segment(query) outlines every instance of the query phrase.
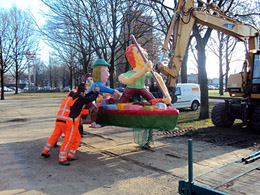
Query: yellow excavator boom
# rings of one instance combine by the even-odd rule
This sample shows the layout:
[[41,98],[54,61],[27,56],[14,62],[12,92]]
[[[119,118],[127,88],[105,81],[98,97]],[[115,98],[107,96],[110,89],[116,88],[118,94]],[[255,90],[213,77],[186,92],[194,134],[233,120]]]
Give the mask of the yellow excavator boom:
[[[164,43],[161,56],[156,70],[167,76],[167,84],[172,87],[175,86],[178,74],[181,67],[191,33],[194,23],[198,23],[219,31],[229,35],[235,37],[241,41],[248,41],[248,50],[258,49],[258,40],[259,32],[253,27],[251,25],[245,24],[236,20],[232,19],[221,12],[213,5],[205,3],[206,8],[198,7],[194,7],[194,0],[179,0],[176,7],[174,16],[173,18]],[[173,32],[173,42],[172,47],[173,53],[171,57],[169,62],[168,67],[164,66],[161,62],[164,54],[167,49]],[[248,66],[252,67],[251,62]],[[249,58],[253,56],[247,55]]]

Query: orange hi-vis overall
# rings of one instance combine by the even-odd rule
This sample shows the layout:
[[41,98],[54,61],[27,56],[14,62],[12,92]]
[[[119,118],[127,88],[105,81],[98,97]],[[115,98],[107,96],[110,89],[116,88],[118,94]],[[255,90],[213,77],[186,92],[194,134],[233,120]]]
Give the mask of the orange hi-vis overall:
[[62,103],[58,112],[56,118],[55,128],[52,134],[48,140],[42,152],[42,153],[47,154],[48,154],[51,149],[58,140],[62,134],[62,133],[66,134],[65,133],[67,127],[66,124],[68,119],[69,119],[70,106],[72,101],[72,97],[68,95]]
[[[80,144],[81,138],[78,128],[80,124],[81,116],[81,114],[79,114],[76,118],[72,118],[68,117],[66,126],[67,126],[64,139],[63,140],[60,150],[59,157],[59,161],[62,162],[67,160],[67,158],[74,158],[75,156],[75,154]],[[78,98],[75,98],[77,99],[70,101],[72,102],[71,106],[73,105]]]

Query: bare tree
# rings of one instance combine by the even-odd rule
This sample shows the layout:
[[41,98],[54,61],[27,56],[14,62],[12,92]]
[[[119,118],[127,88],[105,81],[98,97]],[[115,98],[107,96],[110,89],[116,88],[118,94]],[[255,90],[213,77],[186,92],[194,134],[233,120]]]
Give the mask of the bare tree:
[[95,33],[92,29],[92,35],[95,37],[93,46],[96,53],[99,58],[103,58],[111,64],[109,69],[110,73],[110,87],[115,88],[115,74],[114,76],[115,68],[114,63],[115,55],[115,51],[119,41],[118,37],[119,35],[118,29],[120,29],[120,22],[122,19],[122,15],[119,14],[122,7],[122,1],[118,0],[114,0],[96,1],[90,1],[90,2],[94,12],[91,14],[92,21],[91,25],[95,27]]
[[1,100],[4,100],[4,83],[5,85],[4,78],[4,74],[12,67],[13,63],[11,56],[12,52],[12,51],[11,47],[14,41],[14,37],[12,36],[12,32],[10,24],[10,19],[7,11],[3,10],[0,10],[0,16],[1,20],[0,27],[0,63],[1,67],[0,71],[1,77]]
[[222,58],[224,51],[223,53],[224,43],[224,34],[220,32],[218,32],[218,37],[220,45],[219,46],[219,94],[222,95],[223,95],[223,56]]
[[[125,48],[127,43],[130,43],[130,33],[135,35],[137,39],[143,35],[151,29],[152,25],[146,25],[146,28],[141,28],[147,23],[142,16],[145,7],[134,1],[124,0],[105,0],[101,1],[91,0],[87,1],[79,0],[67,1],[69,0],[58,0],[54,1],[50,0],[42,0],[52,11],[47,15],[48,19],[48,22],[45,28],[41,29],[45,35],[51,47],[60,50],[65,47],[72,47],[77,51],[76,55],[78,59],[78,63],[75,63],[74,70],[82,70],[78,67],[79,62],[83,65],[83,69],[85,73],[92,69],[88,66],[96,58],[102,58],[106,60],[111,64],[110,71],[110,87],[115,87],[115,62],[122,53],[121,50]],[[125,40],[126,35],[122,38],[122,30],[129,18],[138,22],[143,25],[138,27],[129,26],[131,31]],[[144,45],[151,40],[147,39],[142,39],[143,41],[142,45]]]
[[208,45],[209,50],[215,54],[218,57],[219,61],[219,94],[222,95],[223,95],[223,67],[224,63],[223,61],[225,52],[224,51],[225,46],[224,48],[225,41],[224,37],[225,37],[224,33],[220,32],[217,32],[217,37],[215,38],[211,37],[210,40],[209,47]]
[[[36,46],[37,42],[33,36],[34,33],[33,24],[31,24],[31,19],[29,11],[23,11],[19,10],[15,5],[8,11],[1,11],[1,17],[2,21],[1,26],[1,38],[0,36],[1,44],[1,85],[3,88],[4,84],[3,74],[9,71],[11,72],[16,81],[16,89],[15,93],[18,94],[18,85],[19,75],[24,71],[26,63],[25,57],[28,50]],[[4,94],[2,89],[1,99],[4,99]]]
[[206,69],[206,56],[205,51],[206,45],[211,33],[212,29],[208,28],[205,33],[204,36],[201,34],[200,33],[199,26],[195,24],[193,28],[193,32],[197,43],[196,48],[198,52],[198,81],[200,85],[201,93],[201,99],[200,114],[199,119],[204,119],[209,118],[209,113],[208,94],[207,76]]
[[154,30],[155,22],[156,22],[155,17],[151,16],[152,9],[148,5],[145,1],[139,2],[132,1],[128,1],[126,10],[123,14],[124,16],[121,25],[121,32],[119,36],[119,41],[120,43],[117,48],[116,52],[117,60],[116,58],[117,64],[117,76],[123,72],[129,71],[131,67],[127,60],[126,61],[125,52],[126,48],[131,44],[132,40],[130,39],[130,35],[133,34],[137,40],[139,44],[141,44],[143,48],[147,49],[148,55],[149,55],[149,59],[155,63],[157,62],[159,54],[158,54],[162,36],[158,36],[158,33]]
[[[67,55],[63,54],[70,48],[69,50],[74,50],[73,52],[74,58],[73,63],[69,66],[70,72],[71,70],[70,76],[75,75],[71,71],[80,70],[79,75],[80,78],[87,72],[89,71],[89,66],[94,52],[91,50],[90,43],[90,39],[93,38],[89,36],[89,26],[88,20],[86,20],[84,11],[85,11],[84,4],[83,6],[84,1],[77,0],[71,1],[65,0],[67,1],[59,0],[55,1],[49,0],[42,0],[51,10],[51,12],[45,16],[48,18],[47,23],[43,28],[40,28],[40,32],[44,35],[50,47],[51,47],[60,54],[56,56],[61,58],[60,59],[61,64],[67,64],[67,62],[72,60],[69,55],[70,51]],[[73,86],[72,81],[77,78],[70,78],[70,85]],[[72,67],[73,64],[76,67]],[[65,59],[66,56],[69,58]]]
[[[225,78],[225,84],[227,85],[228,78],[230,67],[229,67],[231,62],[234,61],[233,56],[238,40],[235,38],[225,34],[221,32],[217,32],[217,36],[216,37],[212,36],[208,45],[208,49],[219,58],[219,94],[223,96],[224,88],[224,76]],[[223,70],[225,65],[225,71]],[[225,88],[227,88],[226,85]]]
[[38,58],[36,58],[35,61],[36,72],[35,72],[37,76],[36,75],[35,86],[43,86],[41,87],[45,86],[46,77],[45,76],[46,67],[45,63]]
[[12,46],[12,61],[13,59],[15,65],[11,68],[11,70],[12,74],[16,81],[16,90],[15,92],[17,95],[18,91],[18,86],[19,74],[25,70],[27,64],[26,63],[26,55],[28,51],[33,50],[35,51],[38,45],[37,44],[37,38],[33,37],[35,33],[34,30],[34,26],[32,22],[32,18],[29,11],[24,11],[20,10],[15,6],[13,6],[10,10],[9,16],[10,18],[12,33],[14,40]]
[[233,56],[235,48],[238,42],[238,40],[234,38],[229,36],[230,35],[226,35],[225,42],[226,40],[225,45],[225,61],[226,67],[224,77],[225,75],[225,91],[227,91],[228,75],[229,77],[230,63],[235,60],[233,60]]
[[[115,88],[115,65],[116,57],[118,53],[122,48],[126,47],[126,43],[130,43],[130,34],[127,38],[127,30],[128,30],[133,29],[137,30],[137,28],[130,28],[124,29],[126,26],[126,22],[130,23],[133,19],[132,14],[133,16],[135,12],[135,16],[140,15],[139,8],[136,8],[135,2],[128,1],[124,0],[110,0],[98,1],[92,0],[94,1],[90,1],[92,10],[91,15],[91,26],[93,27],[91,33],[94,38],[93,41],[93,48],[96,54],[99,58],[103,58],[108,61],[112,65],[109,69],[110,73],[110,87]],[[130,7],[138,9],[133,13]],[[130,32],[138,36],[138,32],[132,31]],[[134,18],[138,21],[138,16]],[[141,28],[138,29],[141,30]]]
[[[71,89],[77,85],[80,81],[80,76],[78,76],[78,79],[76,79],[76,75],[79,75],[79,71],[80,72],[82,72],[82,69],[78,69],[78,66],[76,66],[77,62],[77,51],[71,47],[67,47],[60,50],[59,49],[58,55],[57,55],[62,63],[64,64],[69,73],[69,84],[71,88]],[[64,85],[63,86],[64,88]]]

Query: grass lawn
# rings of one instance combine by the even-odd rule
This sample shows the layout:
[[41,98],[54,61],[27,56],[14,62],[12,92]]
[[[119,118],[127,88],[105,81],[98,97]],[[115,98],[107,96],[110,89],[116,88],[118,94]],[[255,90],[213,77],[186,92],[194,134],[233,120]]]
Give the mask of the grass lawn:
[[224,94],[222,95],[219,94],[219,90],[208,90],[208,96],[211,97],[230,97],[229,92],[224,92]]
[[68,93],[69,92],[54,92],[50,93],[27,93],[11,94],[5,94],[4,96],[6,100],[10,99],[23,98],[31,98],[48,97],[63,97],[65,98]]
[[[214,125],[211,120],[211,118],[200,120],[199,121],[200,108],[196,111],[191,111],[191,109],[189,108],[185,109],[179,109],[180,113],[177,125],[179,127],[187,127],[200,128],[204,128],[214,126]],[[217,104],[218,103],[209,102],[209,117],[211,117],[211,112],[215,104]]]

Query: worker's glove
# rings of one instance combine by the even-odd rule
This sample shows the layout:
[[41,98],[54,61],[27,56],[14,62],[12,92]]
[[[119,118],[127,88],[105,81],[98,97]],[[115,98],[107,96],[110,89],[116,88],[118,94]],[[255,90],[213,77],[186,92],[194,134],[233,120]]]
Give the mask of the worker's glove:
[[98,92],[99,94],[101,87],[98,85],[94,85],[93,87],[93,91],[96,92]]
[[149,60],[144,66],[144,67],[146,71],[147,72],[148,72],[152,71],[153,67],[153,63]]

